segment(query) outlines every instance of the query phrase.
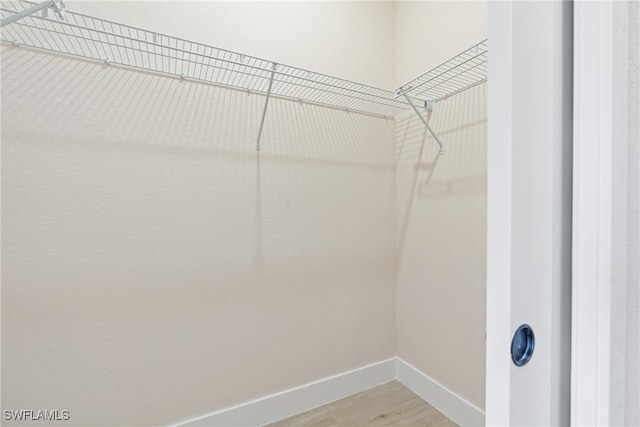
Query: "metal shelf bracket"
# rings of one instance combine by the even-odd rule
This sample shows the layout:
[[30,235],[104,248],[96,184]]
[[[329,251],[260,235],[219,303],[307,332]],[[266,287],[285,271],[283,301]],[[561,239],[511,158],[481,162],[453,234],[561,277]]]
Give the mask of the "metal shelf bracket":
[[269,100],[271,95],[274,78],[277,67],[278,64],[274,62],[272,65],[272,69],[271,73],[264,106],[257,140],[256,149],[258,152],[261,148],[260,145],[261,137],[263,130],[264,123],[267,111]]
[[[406,87],[402,87],[395,91],[396,96],[403,96],[430,133],[438,144],[440,148],[440,155],[444,154],[444,149],[442,143],[438,137],[429,125],[426,119],[420,112],[412,100],[408,95],[408,92],[412,89],[411,85]],[[432,101],[425,101],[424,105],[427,111],[432,111],[435,107],[435,103]]]
[[36,13],[42,11],[45,18],[47,17],[48,8],[52,8],[59,19],[64,21],[64,16],[66,8],[65,4],[63,0],[46,0],[29,8],[14,14],[6,18],[0,20],[0,27],[13,23],[25,17]]

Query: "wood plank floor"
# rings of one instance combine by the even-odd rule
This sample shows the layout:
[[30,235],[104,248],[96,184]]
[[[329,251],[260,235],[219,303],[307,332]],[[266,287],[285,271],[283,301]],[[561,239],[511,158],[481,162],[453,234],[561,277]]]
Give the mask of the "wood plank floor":
[[410,390],[397,381],[387,383],[311,410],[271,424],[265,427],[346,427],[365,426],[370,427],[393,426],[421,426],[458,426],[453,422]]

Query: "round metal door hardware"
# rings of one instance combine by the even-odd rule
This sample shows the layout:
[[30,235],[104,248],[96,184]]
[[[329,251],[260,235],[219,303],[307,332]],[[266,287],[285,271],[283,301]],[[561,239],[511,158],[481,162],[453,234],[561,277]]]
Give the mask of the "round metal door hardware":
[[516,331],[513,337],[511,345],[511,354],[513,362],[515,365],[520,367],[526,365],[530,360],[533,354],[535,345],[535,337],[532,328],[526,324],[522,324]]

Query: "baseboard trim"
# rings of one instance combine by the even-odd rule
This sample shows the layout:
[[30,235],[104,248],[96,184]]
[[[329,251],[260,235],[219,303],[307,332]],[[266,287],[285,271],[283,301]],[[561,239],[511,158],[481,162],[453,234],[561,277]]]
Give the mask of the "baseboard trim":
[[281,392],[232,407],[218,411],[177,424],[176,427],[217,426],[235,427],[240,426],[261,426],[314,408],[393,380],[396,376],[396,357],[386,360]]
[[485,424],[485,415],[483,411],[398,357],[389,359],[261,398],[217,411],[177,424],[173,427],[192,427],[215,426],[237,427],[260,426],[283,419],[396,379],[451,419],[462,426],[479,426]]
[[396,379],[419,396],[459,425],[464,426],[485,426],[485,415],[483,411],[426,375],[400,358],[396,358]]

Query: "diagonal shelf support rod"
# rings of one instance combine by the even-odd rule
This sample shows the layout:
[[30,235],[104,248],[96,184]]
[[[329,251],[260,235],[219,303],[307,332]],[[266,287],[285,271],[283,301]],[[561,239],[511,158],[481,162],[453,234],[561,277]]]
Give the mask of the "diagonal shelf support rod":
[[56,0],[46,0],[29,8],[22,11],[16,13],[6,18],[0,20],[0,27],[3,27],[42,10],[45,10],[52,6],[54,10],[60,19],[64,20],[65,5],[63,1],[56,2]]
[[407,94],[408,93],[404,93],[402,94],[413,109],[417,115],[434,138],[440,147],[440,154],[444,154],[443,144],[442,143],[434,132],[428,124],[426,120],[423,116],[419,111],[413,102]]
[[258,137],[257,139],[256,150],[260,151],[260,142],[266,115],[269,101],[271,95],[274,78],[277,66],[277,63],[274,62],[272,65],[272,69],[269,82],[267,93],[260,125]]

